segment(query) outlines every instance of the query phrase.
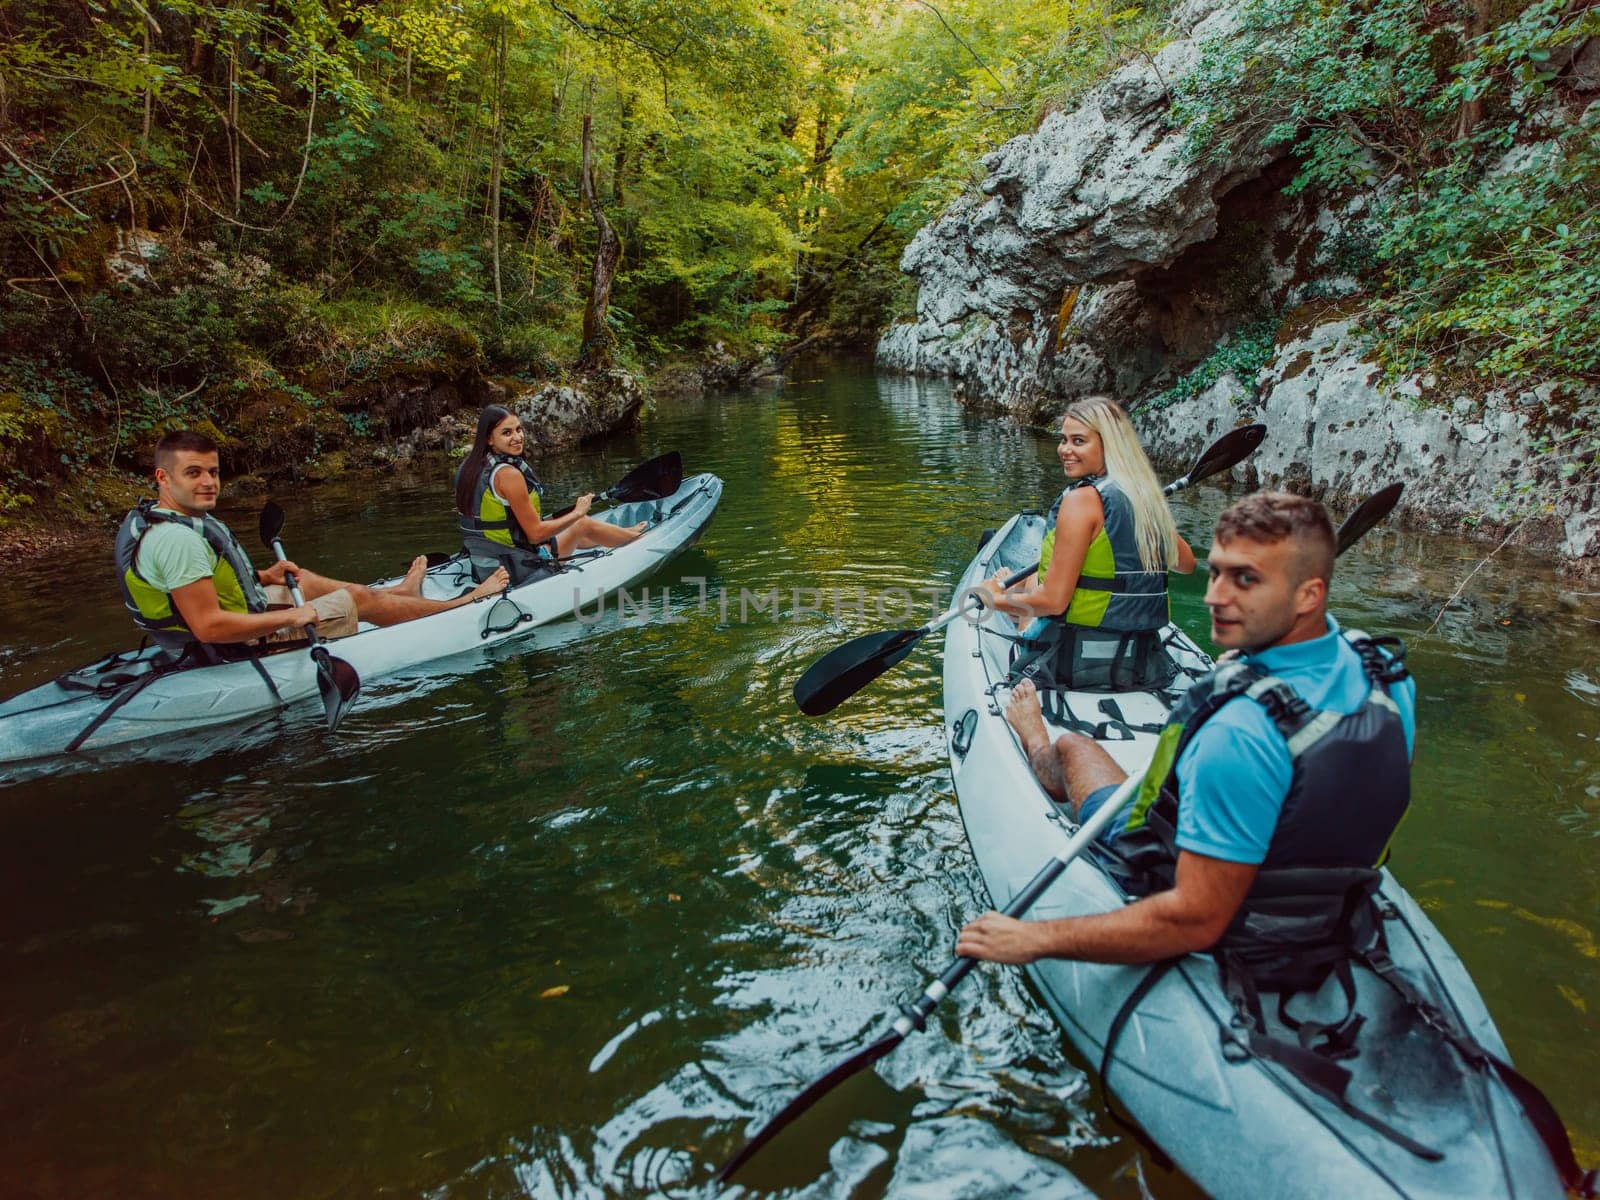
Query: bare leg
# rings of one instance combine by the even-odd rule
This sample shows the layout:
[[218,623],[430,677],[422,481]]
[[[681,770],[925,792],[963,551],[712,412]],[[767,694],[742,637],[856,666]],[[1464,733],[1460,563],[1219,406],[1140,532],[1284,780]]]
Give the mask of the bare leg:
[[622,527],[590,517],[584,517],[558,534],[556,539],[560,555],[566,557],[576,550],[598,547],[615,547],[625,545],[637,539],[647,527],[644,521],[630,527]]
[[1065,733],[1051,743],[1035,687],[1031,680],[1024,679],[1015,686],[1007,710],[1007,721],[1017,733],[1033,770],[1044,790],[1059,803],[1069,803],[1075,816],[1083,799],[1098,788],[1121,783],[1127,774],[1097,742],[1078,734]]
[[1054,747],[1060,767],[1065,777],[1073,813],[1075,818],[1083,800],[1099,788],[1120,784],[1127,778],[1126,773],[1103,747],[1092,739],[1076,733],[1065,733],[1057,739]]
[[486,581],[462,596],[449,600],[438,601],[405,594],[397,589],[372,589],[363,585],[340,582],[303,570],[300,575],[300,587],[308,600],[340,588],[348,590],[354,598],[359,618],[380,626],[393,625],[448,610],[503,590],[509,585],[509,575],[503,567],[497,569]]

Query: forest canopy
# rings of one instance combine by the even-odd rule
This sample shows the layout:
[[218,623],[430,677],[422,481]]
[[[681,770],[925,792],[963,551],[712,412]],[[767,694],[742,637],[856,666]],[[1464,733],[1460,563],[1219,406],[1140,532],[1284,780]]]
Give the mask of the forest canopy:
[[[116,430],[110,443],[64,457],[117,461],[155,429],[221,412],[243,418],[254,401],[292,411],[297,455],[339,442],[339,414],[318,411],[330,393],[389,372],[486,367],[535,379],[558,374],[586,355],[643,367],[720,342],[735,356],[819,332],[867,335],[908,298],[895,266],[907,237],[970,178],[976,154],[1025,128],[1146,29],[1140,9],[1045,0],[196,0],[9,0],[0,16],[0,248],[5,273],[0,438],[8,442],[0,510],[25,504],[31,484],[55,469],[60,424],[86,421]],[[596,254],[609,227],[617,269],[609,303],[587,328]],[[265,444],[236,447],[244,461],[272,458]],[[343,423],[371,424],[357,404]]]

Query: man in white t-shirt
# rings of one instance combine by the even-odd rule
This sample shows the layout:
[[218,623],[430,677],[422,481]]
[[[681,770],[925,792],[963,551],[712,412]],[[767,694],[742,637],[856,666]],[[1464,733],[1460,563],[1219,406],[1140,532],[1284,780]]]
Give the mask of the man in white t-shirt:
[[[504,589],[509,580],[503,569],[466,594],[449,601],[426,600],[420,593],[427,560],[418,556],[400,585],[378,590],[329,578],[282,560],[258,572],[230,530],[212,514],[221,489],[217,444],[203,435],[182,430],[164,436],[155,448],[156,501],[144,501],[125,518],[117,538],[116,557],[124,599],[136,622],[162,646],[176,653],[197,642],[213,646],[300,637],[305,626],[316,625],[322,637],[341,637],[356,631],[358,620],[388,626],[444,610]],[[286,572],[294,572],[306,603],[289,605]]]

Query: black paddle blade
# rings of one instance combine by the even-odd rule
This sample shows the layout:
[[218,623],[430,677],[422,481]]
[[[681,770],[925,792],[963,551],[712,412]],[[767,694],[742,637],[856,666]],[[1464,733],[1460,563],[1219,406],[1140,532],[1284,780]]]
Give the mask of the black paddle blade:
[[1240,463],[1256,450],[1265,438],[1267,430],[1265,424],[1253,424],[1235,429],[1224,435],[1206,449],[1186,477],[1192,485]]
[[713,1177],[714,1183],[723,1184],[757,1152],[825,1094],[840,1083],[884,1057],[903,1040],[904,1035],[892,1029],[888,1034],[817,1078],[768,1122],[728,1160],[717,1171]]
[[1366,533],[1391,513],[1396,506],[1403,490],[1403,484],[1396,482],[1373,494],[1352,513],[1339,528],[1336,535],[1336,555],[1342,554]]
[[793,691],[795,702],[802,712],[810,717],[826,714],[905,658],[928,630],[892,630],[860,636],[834,649],[812,664],[795,684]]
[[606,493],[611,500],[624,503],[642,500],[659,499],[672,495],[681,485],[683,474],[681,455],[675,450],[644,462],[627,474]]
[[275,501],[268,500],[261,509],[259,520],[259,533],[262,543],[270,550],[280,535],[285,522],[285,513]]
[[318,644],[311,649],[311,655],[316,665],[319,691],[324,704],[330,732],[336,731],[346,711],[359,692],[361,686],[358,674],[352,664],[329,653],[325,646]]
[[[682,461],[679,451],[672,451],[638,465],[614,485],[597,496],[596,502],[606,503],[617,502],[623,503],[664,498],[676,492],[682,481]],[[569,505],[550,515],[549,519],[559,519],[574,511],[576,505]]]

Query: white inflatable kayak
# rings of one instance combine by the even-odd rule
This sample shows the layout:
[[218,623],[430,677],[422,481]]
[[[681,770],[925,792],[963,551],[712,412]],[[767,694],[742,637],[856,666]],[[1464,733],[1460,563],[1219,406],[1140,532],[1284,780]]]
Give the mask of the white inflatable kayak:
[[[301,647],[250,660],[151,673],[158,652],[150,648],[113,657],[0,702],[0,768],[80,750],[91,750],[168,737],[257,716],[319,696],[311,654]],[[381,628],[364,624],[356,634],[327,643],[331,653],[354,666],[363,684],[408,667],[519,637],[595,604],[604,596],[642,580],[694,544],[710,522],[722,495],[722,480],[705,473],[687,479],[666,498],[619,505],[595,516],[620,526],[649,521],[649,527],[638,540],[613,550],[580,552],[559,574],[535,579],[502,594],[399,625]],[[422,594],[435,599],[453,598],[473,586],[465,561],[458,556],[428,570]]]
[[[1114,1042],[1104,1082],[1136,1122],[1206,1193],[1231,1200],[1345,1197],[1558,1197],[1565,1192],[1552,1156],[1509,1087],[1491,1070],[1471,1065],[1371,971],[1355,968],[1356,1010],[1366,1015],[1353,1056],[1336,1064],[1352,1074],[1344,1096],[1356,1112],[1374,1117],[1417,1144],[1407,1149],[1276,1064],[1223,1041],[1233,1011],[1210,955],[1190,955],[1168,970],[1133,1007]],[[947,625],[943,672],[945,729],[954,784],[971,848],[996,909],[1006,907],[1077,828],[1039,786],[1003,713],[1010,694],[1007,674],[1013,643],[963,619]],[[1483,1049],[1505,1059],[1504,1043],[1458,956],[1395,879],[1385,871],[1379,903],[1389,954],[1418,992]],[[1047,960],[1026,968],[1039,993],[1079,1052],[1098,1067],[1117,1016],[1150,968]],[[1065,692],[1051,694],[1045,707],[1052,737],[1085,724],[1128,772],[1143,770],[1172,694]],[[1106,865],[1093,852],[1077,856],[1027,913],[1045,919],[1110,911],[1128,902]],[[984,545],[960,581],[958,592],[996,574],[1037,562],[1044,521],[1027,514],[1014,518]],[[1314,997],[1295,996],[1296,1017],[1334,1021],[1345,1009],[1344,995],[1332,978]],[[1168,648],[1181,667],[1195,675],[1210,669],[1210,659],[1176,627],[1168,627]],[[1264,999],[1272,1033],[1294,1040]]]

